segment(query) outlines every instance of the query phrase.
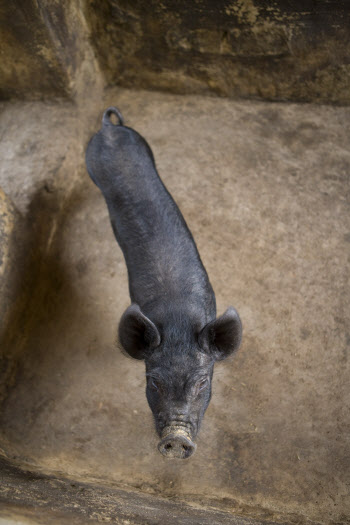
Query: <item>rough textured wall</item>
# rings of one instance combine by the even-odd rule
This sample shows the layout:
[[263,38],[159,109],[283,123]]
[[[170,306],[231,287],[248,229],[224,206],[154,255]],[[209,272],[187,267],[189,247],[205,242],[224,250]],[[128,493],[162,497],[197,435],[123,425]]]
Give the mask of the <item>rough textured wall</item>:
[[15,300],[15,295],[13,291],[16,287],[16,281],[18,270],[18,262],[16,256],[19,249],[16,249],[17,241],[16,231],[20,222],[20,218],[11,201],[0,188],[0,295],[1,299],[0,304],[0,339],[2,335],[2,330],[6,320],[10,304]]
[[83,13],[84,9],[81,0],[14,0],[10,2],[6,0],[0,0],[0,48],[1,52],[0,69],[0,98],[5,99],[14,97],[35,99],[41,97],[72,97],[82,91],[93,82],[99,74],[97,64],[87,39],[87,32],[85,20]]
[[0,98],[35,96],[37,94],[49,96],[64,96],[69,93],[67,72],[58,59],[56,47],[50,38],[50,34],[41,15],[40,3],[33,0],[16,0],[12,2],[1,0],[0,5],[0,46],[1,50],[0,71]]
[[147,0],[27,0],[0,1],[1,58],[0,65],[0,98],[20,97],[27,98],[82,95],[95,82],[139,88],[163,89],[179,93],[210,93],[232,97],[255,97],[267,99],[324,102],[346,104],[350,102],[350,0],[296,1],[284,0],[272,2],[254,0]]
[[346,103],[350,102],[350,1],[281,0],[274,2],[246,0],[227,1],[223,0],[162,0],[140,0],[133,2],[126,0],[87,0],[91,39],[109,84],[167,89],[182,93],[195,92],[211,92],[232,97],[238,96],[325,102]]
[[[13,376],[15,368],[15,362],[8,345],[9,339],[8,334],[17,319],[17,315],[20,304],[24,301],[24,297],[27,292],[25,275],[28,251],[28,244],[25,238],[27,232],[25,228],[23,219],[9,198],[0,187],[0,404],[5,396],[8,387],[12,385]],[[21,324],[19,330],[17,326],[15,338],[18,340],[22,338]]]

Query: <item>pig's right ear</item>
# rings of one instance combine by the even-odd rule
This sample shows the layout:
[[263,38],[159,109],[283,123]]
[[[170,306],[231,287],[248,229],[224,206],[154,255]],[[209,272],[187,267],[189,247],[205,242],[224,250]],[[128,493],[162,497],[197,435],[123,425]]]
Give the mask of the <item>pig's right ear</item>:
[[237,351],[240,345],[242,337],[242,326],[240,318],[237,311],[233,307],[229,307],[224,314],[206,325],[199,334],[198,339],[199,344],[203,351],[213,356],[215,360],[221,360],[225,359],[230,355]]
[[144,359],[149,352],[159,346],[161,340],[159,332],[157,328],[153,322],[143,314],[137,304],[132,304],[124,313],[119,324],[119,340],[125,352],[135,359]]

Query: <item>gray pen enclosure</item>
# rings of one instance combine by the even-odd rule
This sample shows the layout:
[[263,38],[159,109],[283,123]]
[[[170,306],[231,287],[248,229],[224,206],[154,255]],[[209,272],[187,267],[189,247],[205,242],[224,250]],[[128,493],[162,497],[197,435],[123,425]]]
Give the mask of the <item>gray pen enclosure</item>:
[[[255,525],[259,524],[342,525],[350,521],[349,405],[350,288],[349,283],[350,227],[350,64],[350,1],[196,1],[0,0],[0,525],[115,523],[119,525]],[[159,174],[179,206],[191,230],[216,294],[219,315],[231,304],[236,307],[243,321],[243,344],[236,357],[215,365],[213,396],[199,433],[196,453],[187,460],[167,460],[157,450],[158,439],[146,399],[144,362],[125,358],[116,345],[117,322],[130,303],[125,261],[112,233],[105,201],[86,173],[84,155],[88,139],[100,128],[103,111],[113,104],[121,110],[126,124],[141,133],[152,147]]]

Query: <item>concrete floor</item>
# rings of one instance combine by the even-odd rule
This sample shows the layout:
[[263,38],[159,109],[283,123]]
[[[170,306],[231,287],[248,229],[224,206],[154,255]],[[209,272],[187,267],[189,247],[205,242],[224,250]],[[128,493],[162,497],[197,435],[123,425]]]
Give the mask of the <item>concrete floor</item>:
[[[114,89],[107,92],[102,100],[91,103],[88,116],[69,103],[7,103],[1,105],[0,184],[24,216],[32,233],[35,285],[27,303],[24,325],[17,328],[22,337],[13,337],[5,352],[16,356],[17,369],[0,414],[0,447],[7,458],[47,473],[161,497],[234,515],[286,523],[344,524],[350,522],[350,450],[349,325],[350,185],[350,109],[302,105],[259,103]],[[152,146],[161,177],[180,207],[193,233],[216,294],[219,314],[231,303],[239,310],[244,326],[243,344],[236,358],[216,365],[212,399],[197,441],[197,453],[187,461],[166,460],[157,450],[157,438],[145,396],[144,364],[127,358],[115,349],[116,325],[129,302],[126,270],[122,254],[114,239],[103,199],[85,171],[83,152],[88,138],[97,130],[103,109],[112,103],[121,109],[128,125],[138,130]]]

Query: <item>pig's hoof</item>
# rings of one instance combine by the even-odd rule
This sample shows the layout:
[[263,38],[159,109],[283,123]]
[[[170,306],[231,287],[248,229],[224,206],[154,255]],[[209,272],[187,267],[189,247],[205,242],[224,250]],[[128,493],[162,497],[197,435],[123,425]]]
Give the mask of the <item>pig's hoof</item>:
[[158,445],[158,449],[161,453],[163,455],[168,458],[172,458],[185,459],[189,457],[194,453],[196,448],[196,444],[192,442],[189,438],[181,434],[175,432],[169,434],[164,438],[162,439]]

